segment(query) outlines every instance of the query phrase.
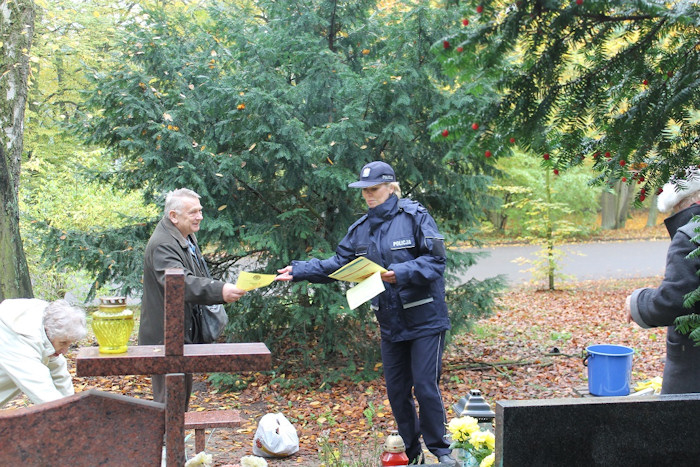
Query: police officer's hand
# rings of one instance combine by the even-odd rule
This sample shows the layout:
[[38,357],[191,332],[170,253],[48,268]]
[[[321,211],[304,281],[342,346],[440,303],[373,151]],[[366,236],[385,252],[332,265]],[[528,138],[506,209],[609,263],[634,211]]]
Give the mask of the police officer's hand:
[[245,290],[240,289],[229,283],[225,283],[223,289],[223,298],[226,303],[237,302],[242,296],[246,294]]
[[396,279],[395,272],[390,270],[384,273],[381,273],[381,279],[385,282],[391,283],[392,284],[396,284]]
[[278,269],[277,272],[281,274],[275,277],[275,281],[290,281],[293,279],[292,270],[292,266],[290,265],[282,269]]

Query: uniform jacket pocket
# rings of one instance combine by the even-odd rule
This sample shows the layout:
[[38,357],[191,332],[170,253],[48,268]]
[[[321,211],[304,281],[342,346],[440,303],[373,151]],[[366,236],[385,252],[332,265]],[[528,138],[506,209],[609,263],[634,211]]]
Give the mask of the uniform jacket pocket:
[[413,286],[405,288],[399,290],[399,294],[403,309],[408,309],[433,302],[434,300],[430,292],[430,287],[422,287],[413,285]]

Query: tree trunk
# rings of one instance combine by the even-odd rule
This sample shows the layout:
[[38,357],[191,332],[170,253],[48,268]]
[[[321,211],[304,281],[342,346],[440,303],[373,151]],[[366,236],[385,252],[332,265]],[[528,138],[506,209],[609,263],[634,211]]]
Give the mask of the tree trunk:
[[630,206],[633,200],[634,189],[629,185],[618,182],[617,192],[619,197],[618,207],[619,206],[618,212],[618,216],[617,229],[621,229],[625,227],[627,218],[628,218]]
[[549,290],[555,290],[555,276],[556,264],[554,258],[554,228],[552,218],[552,212],[551,208],[552,204],[552,192],[550,171],[546,171],[546,192],[547,208],[545,216],[546,218],[546,230],[545,234],[547,249],[547,266],[548,286]]
[[33,37],[35,16],[35,3],[30,0],[3,0],[0,4],[0,40],[2,51],[2,62],[0,68],[0,129],[0,199],[2,206],[0,213],[0,293],[0,299],[33,296],[31,281],[22,245],[19,226],[19,206],[18,202],[19,180],[23,147],[24,114],[26,105],[29,70],[29,54]]
[[617,195],[607,191],[603,191],[601,198],[601,228],[604,230],[611,230],[615,229],[617,216],[616,203]]
[[657,206],[657,194],[653,192],[652,198],[651,196],[646,226],[649,227],[653,227],[657,225],[659,212]]
[[624,228],[629,210],[629,208],[634,190],[629,187],[629,185],[618,182],[615,187],[614,192],[603,191],[601,198],[601,228],[604,230],[612,230]]

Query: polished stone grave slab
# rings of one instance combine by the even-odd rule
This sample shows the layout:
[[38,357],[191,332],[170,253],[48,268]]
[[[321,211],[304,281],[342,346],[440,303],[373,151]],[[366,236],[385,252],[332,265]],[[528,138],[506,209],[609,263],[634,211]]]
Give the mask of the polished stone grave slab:
[[700,465],[700,394],[650,396],[507,401],[497,401],[496,406],[496,466],[580,467],[605,466],[623,467],[658,466],[689,466]]
[[0,466],[70,466],[74,467],[160,465],[162,450],[163,436],[165,431],[164,404],[104,392],[93,389],[57,400],[24,408],[0,411]]

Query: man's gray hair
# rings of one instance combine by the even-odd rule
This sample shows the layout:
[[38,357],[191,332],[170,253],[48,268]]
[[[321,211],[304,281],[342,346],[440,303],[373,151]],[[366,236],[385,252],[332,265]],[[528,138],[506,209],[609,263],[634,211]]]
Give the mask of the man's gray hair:
[[169,215],[170,211],[174,211],[180,214],[183,207],[183,198],[190,198],[201,199],[200,195],[192,190],[185,188],[181,188],[171,191],[166,194],[164,209],[165,216]]
[[48,339],[53,342],[64,341],[77,342],[85,337],[87,333],[85,312],[81,309],[73,306],[65,300],[61,299],[50,303],[44,312],[44,326]]

